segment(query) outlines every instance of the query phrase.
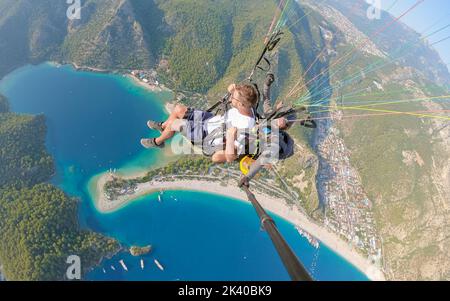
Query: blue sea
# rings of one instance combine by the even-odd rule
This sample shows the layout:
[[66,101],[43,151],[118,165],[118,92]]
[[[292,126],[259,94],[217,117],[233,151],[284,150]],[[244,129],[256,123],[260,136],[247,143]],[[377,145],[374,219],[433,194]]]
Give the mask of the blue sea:
[[[288,276],[267,234],[261,230],[258,219],[252,207],[243,201],[206,193],[183,191],[166,191],[159,203],[156,194],[146,196],[113,213],[104,214],[96,211],[89,193],[89,180],[111,168],[123,173],[143,171],[156,166],[160,166],[171,159],[171,154],[158,150],[144,150],[139,143],[140,138],[156,136],[146,126],[147,119],[162,120],[166,117],[163,105],[173,96],[169,93],[151,93],[121,75],[79,72],[68,66],[60,67],[47,63],[36,66],[26,66],[15,71],[0,81],[0,93],[8,97],[13,111],[21,113],[42,114],[46,116],[48,131],[47,148],[56,160],[57,172],[52,182],[69,194],[82,200],[79,212],[80,225],[118,240],[124,246],[137,245],[141,246],[152,245],[154,250],[148,255],[136,258],[123,251],[110,259],[105,259],[86,276],[88,280],[289,280]],[[316,280],[368,280],[366,276],[324,245],[317,250],[298,234],[293,225],[274,215],[281,232]],[[162,272],[155,266],[155,258],[166,268]],[[119,263],[122,259],[129,270],[124,270]],[[144,270],[140,265],[141,258],[144,262]]]

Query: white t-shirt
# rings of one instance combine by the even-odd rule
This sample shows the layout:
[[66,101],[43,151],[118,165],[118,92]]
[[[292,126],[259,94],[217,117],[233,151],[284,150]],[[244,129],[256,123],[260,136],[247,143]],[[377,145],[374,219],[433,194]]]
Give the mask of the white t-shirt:
[[[253,128],[256,124],[256,120],[254,112],[252,112],[253,117],[251,117],[241,114],[235,107],[226,112],[226,116],[216,116],[212,118],[207,121],[207,133],[209,134],[219,127],[223,125],[225,117],[229,127],[234,127],[240,130],[248,129]],[[215,145],[219,144],[222,140],[216,139],[218,141],[213,141],[214,146]]]
[[[253,117],[246,116],[241,114],[235,107],[226,112],[226,119],[229,127],[234,127],[238,129],[245,129],[254,127],[256,123],[255,118],[253,113]],[[222,126],[225,120],[225,116],[215,116],[207,121],[207,132],[210,133],[219,127]]]

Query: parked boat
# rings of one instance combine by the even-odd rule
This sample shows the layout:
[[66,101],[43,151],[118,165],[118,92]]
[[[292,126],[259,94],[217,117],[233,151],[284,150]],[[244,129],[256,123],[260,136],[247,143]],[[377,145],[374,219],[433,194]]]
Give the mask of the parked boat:
[[128,271],[128,269],[123,260],[120,260],[119,262],[125,271]]
[[158,268],[162,271],[164,271],[164,268],[161,264],[156,258],[154,261],[154,262]]

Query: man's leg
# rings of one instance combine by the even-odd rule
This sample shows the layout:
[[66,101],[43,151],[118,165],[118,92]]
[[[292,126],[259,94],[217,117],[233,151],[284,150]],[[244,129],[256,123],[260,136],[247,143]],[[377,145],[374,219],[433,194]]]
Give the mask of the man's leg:
[[180,105],[176,105],[174,109],[171,113],[168,118],[165,122],[161,124],[162,131],[160,137],[152,139],[142,139],[141,142],[142,145],[147,148],[159,147],[163,147],[165,141],[173,137],[177,130],[172,127],[180,123],[184,117],[188,109],[186,106]]
[[212,162],[216,164],[221,164],[226,163],[227,159],[226,158],[225,151],[223,150],[219,151],[218,151],[215,153],[214,154],[211,159],[212,159]]
[[167,122],[166,129],[164,129],[160,136],[161,137],[150,139],[142,139],[141,142],[142,145],[147,148],[161,148],[165,146],[164,144],[166,140],[167,140],[173,137],[176,133],[181,131],[181,126],[186,123],[184,119],[176,119],[174,120],[170,120],[170,122]]
[[150,129],[153,129],[162,132],[167,128],[169,123],[176,119],[182,119],[185,115],[188,109],[186,106],[182,105],[176,105],[165,122],[159,122],[151,120],[148,121],[147,124]]
[[179,132],[179,126],[178,126],[182,120],[182,119],[177,118],[175,119],[169,119],[163,124],[165,124],[164,129],[160,136],[159,137],[155,139],[156,144],[159,145],[163,144],[165,141],[171,138],[175,135],[176,132]]
[[187,107],[183,105],[177,104],[174,109],[171,113],[168,119],[162,124],[162,128],[165,130],[166,129],[172,124],[174,120],[179,119],[183,119],[188,109]]

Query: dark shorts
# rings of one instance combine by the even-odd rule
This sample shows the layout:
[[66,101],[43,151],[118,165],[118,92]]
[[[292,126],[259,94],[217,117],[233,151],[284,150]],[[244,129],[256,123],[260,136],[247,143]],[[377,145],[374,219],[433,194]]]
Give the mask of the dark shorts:
[[201,145],[203,141],[207,135],[207,121],[213,117],[214,117],[214,114],[204,111],[196,110],[192,108],[188,108],[188,109],[183,118],[185,122],[181,129],[181,133],[190,141],[194,144]]

